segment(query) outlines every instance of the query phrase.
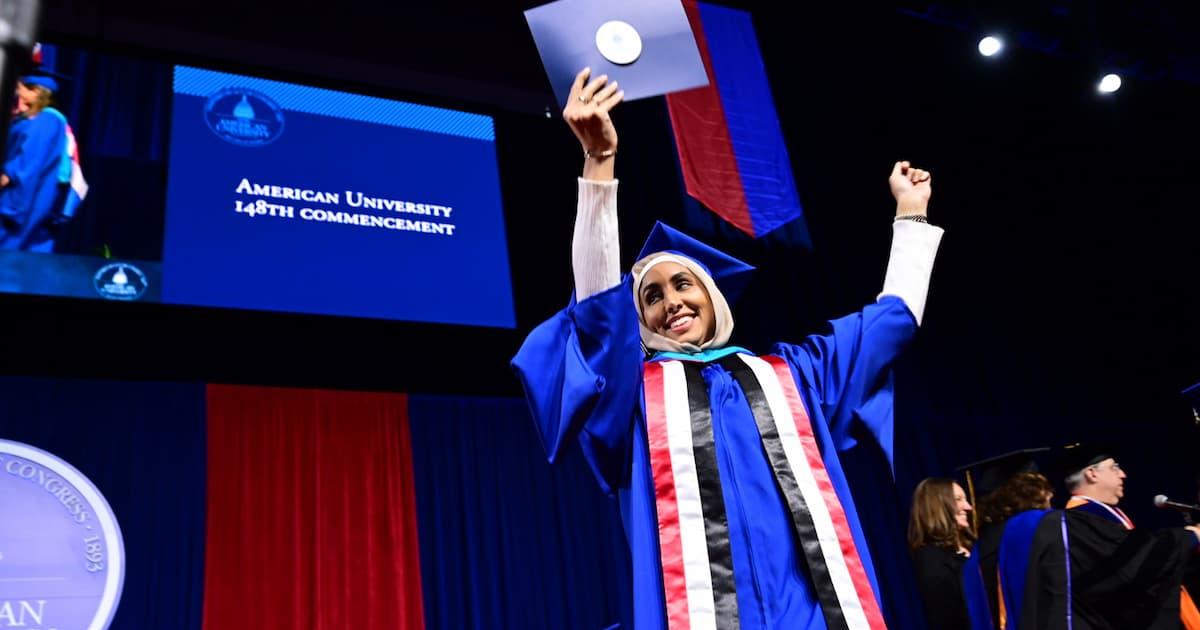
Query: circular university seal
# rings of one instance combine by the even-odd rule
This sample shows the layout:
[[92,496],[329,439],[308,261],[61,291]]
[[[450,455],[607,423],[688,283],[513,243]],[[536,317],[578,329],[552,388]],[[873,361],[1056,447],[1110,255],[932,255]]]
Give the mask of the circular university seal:
[[113,263],[101,267],[94,276],[93,281],[95,290],[104,298],[116,300],[131,301],[140,298],[144,293],[148,285],[147,279],[143,272],[134,265],[127,263]]
[[274,100],[262,93],[246,88],[231,87],[222,89],[209,97],[204,108],[205,121],[214,134],[226,141],[236,145],[252,147],[265,145],[274,141],[282,134],[284,127],[284,118],[282,110]]
[[43,630],[105,630],[113,618],[121,593],[124,575],[124,549],[119,527],[110,507],[94,485],[75,468],[45,451],[17,442],[0,440],[0,503],[5,509],[0,521],[0,627],[22,627]]
[[601,25],[596,32],[595,40],[597,48],[603,57],[610,62],[619,65],[627,65],[632,63],[640,57],[643,45],[642,40],[637,30],[633,26],[626,22],[618,20],[612,20]]

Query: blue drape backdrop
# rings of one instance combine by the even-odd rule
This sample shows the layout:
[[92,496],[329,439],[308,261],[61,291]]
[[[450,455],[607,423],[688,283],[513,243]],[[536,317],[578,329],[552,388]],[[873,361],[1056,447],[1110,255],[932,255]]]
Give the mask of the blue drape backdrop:
[[552,467],[547,463],[523,400],[515,399],[411,396],[409,418],[412,434],[427,629],[434,630],[476,630],[514,628],[602,629],[631,618],[628,550],[614,502],[602,494],[577,448]]

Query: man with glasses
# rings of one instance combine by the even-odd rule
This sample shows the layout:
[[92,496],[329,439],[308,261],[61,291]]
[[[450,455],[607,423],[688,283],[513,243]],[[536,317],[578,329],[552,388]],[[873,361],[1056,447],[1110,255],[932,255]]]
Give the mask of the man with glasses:
[[1134,529],[1133,521],[1116,506],[1123,496],[1126,474],[1115,460],[1110,449],[1101,447],[1076,444],[1065,448],[1063,455],[1063,471],[1066,475],[1064,482],[1071,496],[1066,505],[1066,509],[1081,510],[1117,522],[1126,529]]
[[[1067,473],[1064,482],[1071,496],[1066,505],[1066,509],[1087,512],[1117,523],[1127,530],[1134,530],[1134,523],[1117,505],[1124,493],[1124,481],[1127,475],[1114,458],[1112,450],[1102,447],[1074,444],[1063,449],[1063,471]],[[1187,589],[1181,587],[1179,600],[1180,620],[1185,630],[1200,630],[1200,612]]]

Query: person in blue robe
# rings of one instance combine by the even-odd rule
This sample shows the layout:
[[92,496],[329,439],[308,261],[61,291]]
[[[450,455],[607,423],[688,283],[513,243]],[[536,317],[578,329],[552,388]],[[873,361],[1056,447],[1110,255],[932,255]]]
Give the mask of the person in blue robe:
[[68,145],[68,126],[65,117],[49,104],[58,84],[51,75],[32,74],[19,79],[17,87],[17,110],[8,130],[3,171],[0,175],[0,249],[48,253],[53,250],[55,235],[54,229],[63,219],[62,213],[68,192],[65,184],[70,178],[72,168]]
[[763,358],[728,343],[734,323],[727,301],[734,299],[753,268],[666,226],[656,226],[630,274],[619,274],[614,168],[618,137],[608,112],[624,97],[617,85],[583,71],[578,75],[563,115],[582,144],[585,158],[572,251],[576,293],[568,306],[532,331],[513,360],[539,434],[551,462],[570,444],[578,443],[603,489],[617,497],[632,558],[633,626],[639,630],[694,628],[789,629],[884,628],[877,595],[880,589],[839,455],[867,435],[891,458],[893,394],[891,365],[913,336],[922,317],[929,277],[942,231],[924,220],[932,184],[928,173],[898,161],[889,180],[897,205],[891,260],[879,299],[798,344],[781,343]]
[[1053,485],[1047,477],[1039,471],[1038,456],[1051,450],[1047,447],[1022,449],[991,457],[960,467],[958,471],[963,472],[974,497],[979,497],[975,513],[978,535],[963,569],[962,586],[969,615],[982,620],[980,624],[972,622],[966,626],[977,630],[990,630],[1001,627],[1001,614],[998,560],[1000,544],[1006,522],[1015,515],[1031,509],[1049,509],[1054,492]]

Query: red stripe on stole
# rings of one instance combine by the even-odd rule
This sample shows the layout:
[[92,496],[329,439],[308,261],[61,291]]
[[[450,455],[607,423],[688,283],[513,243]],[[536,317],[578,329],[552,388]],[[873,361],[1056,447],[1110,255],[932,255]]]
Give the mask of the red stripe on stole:
[[644,383],[649,454],[654,483],[660,547],[668,625],[669,630],[686,630],[690,624],[679,523],[678,506],[666,424],[663,363],[658,362],[645,363]]
[[761,357],[773,367],[795,421],[797,431],[807,459],[823,499],[831,516],[844,558],[870,628],[882,630],[886,628],[878,603],[858,552],[848,520],[827,472],[811,425],[811,421],[788,364],[782,358],[775,356]]

